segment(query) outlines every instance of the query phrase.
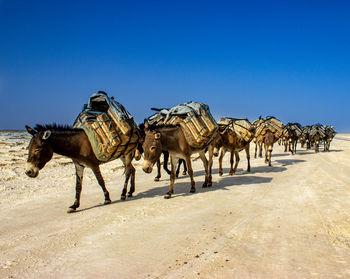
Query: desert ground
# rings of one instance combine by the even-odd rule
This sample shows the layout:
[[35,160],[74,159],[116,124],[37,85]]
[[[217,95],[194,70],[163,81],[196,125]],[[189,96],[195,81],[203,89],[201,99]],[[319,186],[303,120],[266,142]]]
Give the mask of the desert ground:
[[75,188],[75,171],[70,159],[55,155],[35,180],[27,177],[24,172],[28,144],[30,137],[23,132],[9,132],[1,131],[0,139],[0,278],[264,278],[350,278],[350,135],[338,134],[331,144],[331,152],[314,153],[298,147],[297,154],[284,153],[281,146],[275,145],[272,160],[272,167],[267,166],[262,158],[251,159],[251,173],[246,172],[247,161],[243,152],[237,174],[228,176],[229,156],[224,157],[224,176],[218,176],[218,162],[215,157],[213,169],[213,187],[203,189],[204,173],[201,160],[193,161],[197,192],[190,195],[189,177],[180,175],[175,185],[175,195],[169,200],[162,198],[168,188],[169,180],[164,171],[160,182],[154,182],[155,168],[151,174],[146,174],[142,171],[140,162],[136,162],[136,196],[125,201],[120,200],[124,177],[120,160],[103,165],[101,169],[113,202],[109,205],[103,205],[103,194],[90,170],[85,171],[81,204],[77,213],[67,214],[67,209],[74,202]]

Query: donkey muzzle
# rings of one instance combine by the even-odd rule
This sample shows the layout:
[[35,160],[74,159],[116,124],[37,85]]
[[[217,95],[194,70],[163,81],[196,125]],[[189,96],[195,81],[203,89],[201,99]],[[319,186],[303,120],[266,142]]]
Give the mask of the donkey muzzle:
[[214,148],[213,150],[213,154],[216,158],[219,154],[219,149],[218,148]]
[[34,166],[31,164],[27,164],[25,172],[26,175],[32,178],[34,178],[38,176],[39,172],[39,168]]
[[153,164],[149,161],[148,160],[144,160],[142,168],[144,171],[144,172],[149,173],[151,173],[153,169],[153,165],[155,164]]

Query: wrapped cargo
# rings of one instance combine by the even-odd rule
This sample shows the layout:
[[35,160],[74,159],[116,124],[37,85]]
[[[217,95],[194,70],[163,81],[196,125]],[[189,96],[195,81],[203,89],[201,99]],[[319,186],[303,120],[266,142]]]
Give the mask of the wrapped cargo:
[[225,117],[227,118],[222,118],[217,122],[218,126],[219,124],[220,130],[227,129],[229,129],[238,136],[243,139],[247,142],[249,142],[253,139],[255,130],[254,126],[247,120],[249,119],[240,119]]
[[117,158],[130,152],[138,143],[139,136],[137,126],[133,119],[123,106],[112,98],[108,97],[106,93],[100,91],[98,93],[91,96],[87,105],[85,105],[83,110],[76,119],[73,127],[84,129],[89,139],[97,159],[104,162],[116,159]]
[[212,116],[210,112],[209,108],[206,104],[194,102],[191,102],[183,104],[174,107],[170,109],[153,109],[158,111],[157,113],[149,117],[148,120],[149,124],[154,125],[178,125],[181,127],[190,146],[200,149],[209,145],[218,128],[218,126],[215,120]]
[[255,137],[259,140],[261,140],[264,136],[269,129],[273,134],[274,134],[276,138],[278,138],[282,135],[283,129],[283,123],[279,120],[274,117],[270,116],[264,119],[260,119],[254,122],[256,126]]

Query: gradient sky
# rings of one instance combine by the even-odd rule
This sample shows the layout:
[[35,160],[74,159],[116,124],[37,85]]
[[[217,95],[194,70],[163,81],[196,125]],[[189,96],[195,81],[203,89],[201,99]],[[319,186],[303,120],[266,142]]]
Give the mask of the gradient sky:
[[103,89],[125,106],[138,123],[151,114],[150,107],[171,107],[191,100],[207,103],[216,119],[226,116],[255,120],[260,116],[273,115],[285,122],[299,122],[304,125],[316,123],[333,124],[338,132],[350,132],[350,1],[191,1],[79,1],[53,0],[37,1],[0,0],[0,129],[24,129],[24,125],[52,123],[72,124],[91,94]]

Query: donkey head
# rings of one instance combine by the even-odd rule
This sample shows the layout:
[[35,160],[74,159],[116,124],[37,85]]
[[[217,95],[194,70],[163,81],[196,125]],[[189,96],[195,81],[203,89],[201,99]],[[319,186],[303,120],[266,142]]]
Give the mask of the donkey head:
[[142,146],[144,153],[144,160],[142,168],[147,173],[151,173],[154,165],[160,157],[162,153],[161,135],[159,131],[150,128],[149,124],[147,120],[145,120],[144,125],[145,137]]
[[28,126],[26,126],[27,131],[33,136],[29,144],[28,148],[29,150],[27,162],[26,169],[25,173],[30,177],[34,178],[38,176],[39,172],[52,157],[53,155],[53,149],[48,140],[51,135],[51,130],[42,131],[38,131]]
[[221,132],[218,132],[214,138],[212,142],[213,150],[213,154],[216,158],[218,156],[220,148],[223,146],[223,141]]

